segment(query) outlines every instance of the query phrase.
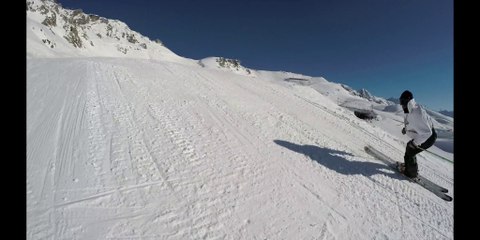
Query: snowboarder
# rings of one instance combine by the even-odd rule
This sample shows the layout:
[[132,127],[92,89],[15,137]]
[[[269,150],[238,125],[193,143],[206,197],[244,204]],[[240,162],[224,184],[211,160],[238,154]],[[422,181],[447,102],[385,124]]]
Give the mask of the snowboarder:
[[437,136],[431,119],[423,108],[415,102],[413,95],[410,91],[406,90],[400,96],[399,100],[405,114],[404,122],[404,126],[402,130],[402,134],[405,134],[412,139],[407,143],[404,158],[404,164],[399,165],[399,170],[408,177],[413,178],[417,177],[418,173],[418,167],[416,159],[417,154],[430,147],[435,143]]

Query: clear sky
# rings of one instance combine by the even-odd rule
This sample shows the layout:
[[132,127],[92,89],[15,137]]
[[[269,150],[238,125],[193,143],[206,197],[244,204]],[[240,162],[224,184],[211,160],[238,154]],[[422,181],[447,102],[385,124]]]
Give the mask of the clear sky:
[[453,110],[453,0],[236,0],[161,0],[59,0],[63,7],[70,9],[81,9],[85,12],[123,21],[132,29],[152,39],[159,39],[171,50],[181,56],[197,59],[213,56],[239,59],[244,67],[261,70],[283,70],[317,77],[321,76],[332,82],[343,83],[355,89],[365,88],[373,94],[384,98],[397,97],[406,89],[412,91],[417,102],[433,110]]

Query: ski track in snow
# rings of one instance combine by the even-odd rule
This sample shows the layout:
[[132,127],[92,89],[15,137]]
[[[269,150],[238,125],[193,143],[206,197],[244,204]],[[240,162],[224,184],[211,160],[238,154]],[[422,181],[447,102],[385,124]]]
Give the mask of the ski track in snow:
[[[241,76],[198,67],[194,68],[173,62],[106,58],[85,58],[81,59],[27,59],[27,239],[321,239],[453,239],[453,204],[445,202],[417,185],[401,178],[381,163],[363,152],[363,146],[370,143],[396,159],[403,159],[404,146],[383,131],[351,116],[347,111],[333,105],[323,96],[309,87],[274,83],[265,79]],[[424,176],[445,186],[453,195],[453,180],[451,166],[423,153],[419,158],[420,170]]]

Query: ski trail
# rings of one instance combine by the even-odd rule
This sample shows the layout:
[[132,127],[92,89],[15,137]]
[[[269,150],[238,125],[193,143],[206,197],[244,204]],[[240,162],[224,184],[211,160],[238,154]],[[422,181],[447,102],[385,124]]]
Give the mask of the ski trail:
[[383,165],[368,157],[360,150],[367,142],[385,150],[385,154],[401,156],[403,146],[366,123],[350,118],[348,112],[333,106],[319,93],[307,87],[287,86],[259,78],[240,76],[215,70],[161,61],[98,58],[94,59],[52,60],[28,60],[27,129],[28,138],[27,161],[27,222],[29,239],[47,238],[92,239],[104,238],[123,239],[145,238],[202,239],[369,239],[398,238],[450,239],[454,211],[450,206],[413,184],[400,180]]
[[[84,103],[82,78],[77,75],[86,70],[81,66],[74,70],[67,68],[49,72],[40,70],[45,62],[41,60],[29,65],[27,72],[28,83],[27,100],[27,110],[29,114],[27,118],[27,136],[28,140],[27,149],[27,185],[29,186],[27,206],[27,224],[38,232],[39,236],[52,236],[56,230],[55,208],[50,205],[59,199],[55,191],[62,186],[65,181],[71,181],[74,169],[73,159],[78,159],[80,154],[72,146],[82,147],[82,138],[78,135],[84,123],[83,114],[77,119],[70,118],[72,112],[83,113]],[[61,76],[65,75],[68,70],[73,76],[61,82],[55,82]],[[44,215],[49,217],[33,217],[39,211]],[[37,79],[48,79],[45,81],[34,81]],[[45,162],[33,160],[35,159],[45,160]],[[63,175],[70,175],[66,180]],[[65,156],[70,156],[73,158],[69,160]],[[43,179],[40,181],[31,181],[35,179]]]

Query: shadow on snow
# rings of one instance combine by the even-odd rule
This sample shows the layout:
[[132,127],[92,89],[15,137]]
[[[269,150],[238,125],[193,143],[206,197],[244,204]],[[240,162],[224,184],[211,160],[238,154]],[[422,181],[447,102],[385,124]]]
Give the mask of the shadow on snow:
[[366,176],[368,177],[377,174],[387,175],[396,179],[403,179],[398,175],[392,169],[385,165],[377,163],[369,162],[351,161],[346,159],[347,156],[354,156],[341,150],[340,151],[311,145],[301,145],[281,140],[274,140],[275,143],[292,151],[306,155],[306,156],[324,166],[339,173],[346,175],[353,175],[357,174]]

